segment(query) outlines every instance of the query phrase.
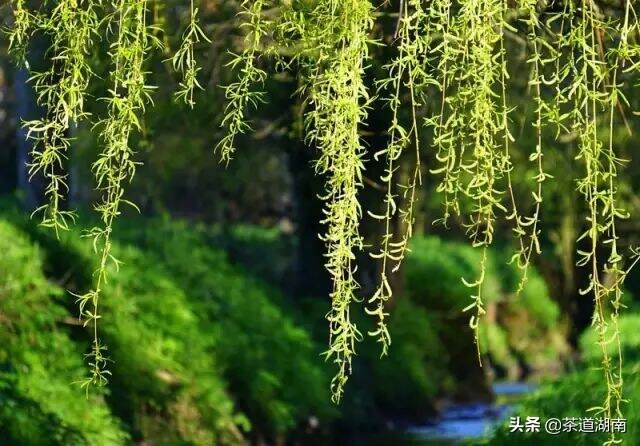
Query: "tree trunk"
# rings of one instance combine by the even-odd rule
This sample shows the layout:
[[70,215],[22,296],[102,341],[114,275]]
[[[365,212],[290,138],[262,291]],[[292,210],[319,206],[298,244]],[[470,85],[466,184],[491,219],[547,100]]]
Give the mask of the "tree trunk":
[[16,163],[17,189],[22,199],[24,206],[28,209],[32,209],[36,207],[39,201],[40,194],[36,183],[30,181],[28,164],[31,158],[32,142],[28,139],[26,129],[22,126],[22,121],[33,119],[38,115],[38,109],[33,89],[28,82],[29,74],[25,68],[19,68],[15,74],[13,86],[15,95],[16,135]]
[[294,276],[293,293],[298,296],[311,296],[326,297],[330,291],[331,287],[329,275],[324,266],[325,254],[325,246],[318,236],[324,232],[324,227],[320,222],[323,218],[323,203],[318,197],[323,191],[323,181],[315,173],[313,167],[313,149],[308,147],[298,139],[290,139],[289,166],[293,180],[294,188],[294,214],[297,230],[297,250],[294,262]]
[[0,145],[4,150],[0,151],[0,169],[3,173],[0,178],[0,192],[5,194],[14,192],[17,185],[16,182],[15,140],[16,142],[12,107],[11,100],[11,94],[9,81],[5,67],[0,67]]

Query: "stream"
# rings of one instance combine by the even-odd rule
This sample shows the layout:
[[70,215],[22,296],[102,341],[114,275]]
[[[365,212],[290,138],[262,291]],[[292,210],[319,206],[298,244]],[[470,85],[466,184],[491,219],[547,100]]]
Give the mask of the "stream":
[[452,446],[460,444],[464,439],[482,438],[506,421],[518,401],[524,396],[535,390],[536,386],[531,384],[516,382],[495,383],[492,388],[496,396],[496,403],[475,403],[453,404],[447,405],[437,418],[429,421],[424,424],[410,427],[407,432],[414,439],[409,444],[424,446],[441,445]]
[[500,425],[506,421],[523,397],[537,389],[536,385],[520,382],[501,382],[492,386],[496,398],[494,403],[478,402],[445,404],[439,415],[435,418],[416,425],[386,429],[375,432],[352,432],[348,434],[341,434],[339,442],[304,443],[325,446],[433,446],[460,446],[467,440],[484,438]]

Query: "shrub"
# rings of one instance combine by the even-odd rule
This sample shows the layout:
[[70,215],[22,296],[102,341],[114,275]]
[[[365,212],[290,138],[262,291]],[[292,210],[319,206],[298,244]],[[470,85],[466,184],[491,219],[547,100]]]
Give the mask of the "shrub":
[[[628,360],[640,362],[640,313],[623,314],[619,318],[619,329],[622,334],[620,338],[623,356]],[[602,350],[600,346],[597,342],[597,333],[592,327],[584,332],[580,339],[580,345],[583,358],[586,362],[593,364],[600,361],[602,357]],[[610,353],[614,353],[617,348],[616,343],[609,343],[608,348]]]
[[47,281],[43,273],[42,253],[22,232],[4,220],[0,220],[0,336],[0,436],[5,444],[34,446],[43,445],[71,446],[76,445],[124,445],[127,437],[118,420],[111,415],[102,395],[92,393],[87,399],[79,386],[71,384],[85,373],[81,354],[85,345],[74,341],[69,328],[77,321],[65,309],[62,301],[63,293],[61,289]]
[[195,313],[200,316],[202,333],[217,333],[217,341],[211,345],[210,352],[219,362],[231,393],[239,406],[258,430],[270,434],[281,434],[290,430],[310,415],[329,417],[334,414],[328,395],[328,377],[319,359],[321,348],[313,343],[308,333],[294,321],[294,317],[283,309],[284,297],[274,289],[255,279],[228,262],[224,253],[214,247],[206,230],[193,227],[184,222],[155,219],[147,223],[153,230],[142,230],[134,225],[120,229],[124,239],[140,245],[152,261],[163,265],[170,279],[182,289]]
[[106,343],[110,350],[113,396],[111,402],[115,412],[131,423],[134,433],[142,439],[158,444],[191,444],[195,445],[228,444],[242,444],[242,436],[237,427],[245,424],[243,416],[235,414],[234,403],[229,395],[216,358],[210,351],[220,335],[220,331],[208,331],[202,316],[191,306],[185,293],[171,279],[169,273],[149,256],[132,246],[116,246],[115,254],[122,263],[117,274],[113,274],[105,291],[102,329]]
[[[487,317],[483,319],[480,329],[481,347],[496,367],[513,379],[518,378],[523,372],[520,366],[521,361],[534,371],[542,373],[556,369],[561,358],[568,350],[562,332],[559,307],[551,298],[545,283],[533,266],[529,267],[528,278],[521,292],[516,292],[520,281],[521,273],[516,266],[507,262],[508,256],[493,248],[489,252],[486,275],[482,291],[487,310]],[[482,253],[480,249],[475,249],[461,243],[441,240],[437,237],[415,237],[412,243],[412,249],[406,265],[408,298],[428,311],[436,326],[440,339],[447,339],[453,367],[468,377],[468,370],[477,368],[473,363],[478,363],[473,350],[467,347],[473,343],[472,331],[468,328],[468,316],[460,311],[470,303],[470,295],[475,291],[469,288],[462,282],[462,278],[471,281],[478,276]]]
[[[174,445],[182,444],[207,445],[222,441],[226,444],[243,442],[241,430],[253,428],[253,434],[282,436],[313,414],[327,420],[337,413],[329,401],[328,386],[329,376],[320,360],[321,349],[282,307],[284,296],[229,263],[225,253],[213,247],[220,237],[218,232],[164,219],[136,219],[130,226],[117,229],[122,238],[114,244],[114,253],[121,262],[118,272],[112,271],[102,299],[101,336],[109,349],[111,378],[107,403],[101,407],[110,419],[109,409],[123,421],[135,440]],[[46,285],[42,270],[61,281],[73,292],[82,292],[91,286],[95,262],[90,241],[81,237],[81,228],[61,235],[61,239],[25,220],[22,215],[7,210],[8,217],[32,236],[46,249],[38,259],[39,276]],[[83,330],[78,330],[77,337],[83,340],[80,345],[70,344],[78,353],[65,355],[77,361],[74,380],[79,379],[85,371],[81,358],[86,346]],[[73,297],[66,293],[66,311],[78,312]],[[51,288],[62,297],[62,290]]]
[[[555,381],[549,381],[536,392],[524,401],[518,411],[521,417],[532,416],[564,418],[568,417],[598,417],[588,410],[599,405],[604,398],[606,389],[600,368],[602,353],[600,346],[596,343],[597,335],[595,328],[591,327],[580,338],[581,351],[584,362],[580,364],[580,369]],[[619,322],[620,330],[625,334],[621,337],[623,354],[626,364],[623,374],[624,378],[624,393],[627,403],[623,407],[623,412],[627,422],[627,433],[622,436],[623,444],[640,445],[640,316],[636,312],[620,316]],[[502,427],[485,444],[500,446],[515,445],[601,445],[607,438],[604,434],[582,433],[561,434],[556,436],[540,434],[509,433],[507,427]],[[613,351],[617,346],[610,343],[609,348]]]
[[[572,417],[598,417],[590,408],[600,405],[605,395],[606,387],[601,375],[601,370],[595,367],[590,367],[565,376],[554,382],[549,382],[523,402],[516,412],[520,417],[539,416],[543,421],[551,417],[557,418]],[[591,446],[601,446],[607,439],[606,434],[573,432],[550,435],[543,432],[537,433],[510,433],[508,427],[504,425],[488,439],[475,444],[485,444],[493,446],[520,446],[549,445],[572,446],[576,445]],[[626,368],[624,394],[629,403],[624,406],[624,414],[627,420],[627,433],[620,436],[624,444],[635,445],[640,443],[640,367],[636,364]]]
[[417,306],[407,299],[400,298],[392,313],[389,326],[393,344],[388,356],[378,360],[375,349],[372,356],[374,381],[374,389],[376,404],[389,414],[408,420],[414,419],[419,420],[433,413],[433,403],[443,391],[454,388],[448,370],[450,366],[447,352],[438,336],[434,322],[430,317],[428,310]]

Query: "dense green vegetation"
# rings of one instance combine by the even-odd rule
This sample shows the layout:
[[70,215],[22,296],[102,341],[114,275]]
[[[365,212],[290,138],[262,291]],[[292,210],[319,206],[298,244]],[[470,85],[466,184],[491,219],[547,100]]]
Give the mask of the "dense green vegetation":
[[[584,334],[581,340],[584,362],[579,364],[577,370],[557,380],[547,382],[542,388],[529,398],[525,400],[516,413],[522,417],[538,416],[544,419],[551,417],[559,418],[570,417],[598,417],[592,409],[600,403],[606,391],[606,386],[602,379],[599,368],[602,353],[594,340],[597,335],[592,328]],[[640,442],[640,356],[640,350],[637,337],[640,330],[640,320],[636,312],[620,318],[620,327],[624,334],[623,355],[626,365],[624,370],[625,394],[628,400],[624,408],[627,430],[621,437],[625,444],[635,445]],[[563,433],[554,436],[538,433],[509,433],[508,427],[504,427],[482,444],[497,445],[599,445],[607,440],[607,434],[599,433],[583,433],[579,432]]]
[[[177,444],[210,444],[218,442],[239,442],[250,428],[268,435],[276,435],[290,430],[311,414],[330,416],[325,379],[310,338],[277,304],[278,293],[231,266],[219,250],[207,248],[198,234],[179,224],[159,229],[158,236],[168,244],[154,245],[150,238],[137,239],[141,247],[119,242],[115,249],[123,263],[105,291],[110,297],[107,307],[114,315],[105,323],[105,337],[111,341],[113,383],[105,399],[111,410],[126,426],[132,437]],[[45,238],[44,244],[50,248],[48,270],[55,269],[50,280],[62,280],[75,294],[91,283],[91,244],[74,233],[58,242],[32,227],[37,238]],[[66,310],[45,312],[53,304],[42,297],[40,310],[51,324],[62,318],[74,324],[73,296],[51,286],[67,305]],[[70,382],[79,379],[81,369],[59,364],[67,369],[56,381],[62,380],[69,405],[82,396],[82,390]],[[2,237],[8,242],[18,230],[6,223]],[[66,348],[80,351],[87,346],[82,337]],[[36,263],[32,268],[46,285],[42,263]],[[35,250],[21,233],[25,243],[15,249]],[[86,432],[82,431],[85,444],[95,444]],[[30,444],[29,440],[16,434],[16,442]],[[56,335],[65,336],[65,328],[58,327]],[[34,352],[34,360],[39,368],[41,358]],[[21,320],[8,319],[19,327]],[[4,359],[12,365],[13,357],[8,356]],[[46,386],[46,375],[38,385]],[[20,292],[11,294],[19,300]]]
[[[303,219],[323,241],[324,265],[331,285],[325,291],[330,296],[328,357],[337,369],[330,383],[333,402],[340,402],[362,339],[373,336],[384,357],[392,341],[388,325],[397,272],[406,256],[414,230],[424,230],[424,216],[416,203],[426,192],[442,209],[429,220],[455,226],[481,254],[473,276],[463,278],[469,295],[464,309],[473,332],[478,364],[486,353],[515,373],[514,345],[493,321],[496,307],[509,302],[492,300],[492,288],[484,282],[491,274],[493,250],[512,232],[510,258],[524,279],[542,251],[560,244],[565,295],[590,294],[592,304],[580,309],[572,341],[584,327],[584,314],[594,313],[607,389],[602,413],[620,415],[622,380],[618,349],[607,350],[608,339],[619,345],[618,319],[625,279],[640,257],[624,224],[636,205],[630,185],[635,177],[622,172],[628,150],[620,142],[633,136],[634,80],[640,72],[640,23],[634,2],[463,0],[376,2],[368,0],[279,1],[263,0],[218,1],[80,0],[66,1],[10,0],[7,9],[8,28],[3,49],[14,59],[18,93],[17,188],[22,189],[44,225],[57,233],[69,229],[75,214],[66,201],[77,197],[78,183],[92,183],[83,204],[93,203],[98,219],[87,232],[94,240],[96,279],[77,296],[81,319],[94,327],[85,386],[106,386],[110,374],[107,347],[99,332],[101,300],[115,262],[116,221],[126,207],[137,207],[128,190],[140,166],[139,151],[167,145],[172,153],[169,164],[185,169],[180,136],[165,145],[155,133],[157,124],[177,116],[197,129],[209,142],[195,135],[185,144],[188,152],[208,142],[225,165],[240,151],[265,137],[298,145],[280,151],[299,159],[302,142],[317,149],[308,178],[300,179],[304,158],[288,168],[296,184],[293,190],[306,189],[319,208]],[[551,190],[570,185],[571,194],[581,199],[575,209],[560,212],[566,224],[560,237],[547,227],[546,183],[559,173],[563,176]],[[263,126],[249,141],[250,113],[268,101]],[[164,193],[145,193],[143,197],[173,195],[184,178],[156,171],[147,177],[173,178]],[[351,309],[361,298],[376,327],[366,330]],[[166,110],[166,102],[196,111],[197,117]],[[215,99],[198,110],[200,92]],[[77,156],[78,147],[94,146],[89,157]],[[26,185],[27,177],[41,180],[38,191]],[[233,182],[252,182],[257,163],[246,177]],[[277,84],[287,87],[270,103]],[[274,170],[280,184],[285,168],[279,165]],[[208,130],[214,120],[222,130],[216,135]],[[153,109],[155,91],[165,104]],[[211,77],[206,87],[200,76],[206,72]],[[208,84],[224,87],[214,94]],[[200,57],[204,48],[211,50],[208,58]],[[207,188],[193,187],[199,196]],[[516,172],[526,173],[516,182]]]
[[[82,351],[86,352],[90,338],[78,321],[73,296],[92,285],[92,244],[75,230],[58,240],[16,212],[5,212],[0,224],[0,243],[5,253],[2,260],[2,342],[1,433],[15,445],[62,444],[126,444],[130,441],[147,441],[153,444],[182,445],[237,444],[249,438],[275,439],[305,435],[309,416],[317,419],[325,436],[327,426],[379,428],[386,419],[421,420],[432,413],[439,396],[452,393],[489,395],[483,375],[463,373],[473,359],[472,333],[468,331],[445,348],[443,341],[459,322],[462,331],[467,321],[457,311],[464,301],[464,286],[440,290],[430,277],[441,276],[443,285],[460,273],[472,273],[477,266],[475,251],[461,244],[440,242],[436,237],[417,239],[410,258],[406,296],[398,300],[389,324],[395,345],[388,358],[380,361],[375,346],[364,350],[353,365],[364,372],[355,377],[351,396],[340,409],[330,403],[328,388],[331,370],[318,359],[323,349],[324,323],[319,311],[324,299],[284,295],[276,286],[255,278],[241,263],[257,264],[274,284],[287,274],[285,247],[295,242],[276,232],[246,226],[223,232],[215,228],[166,218],[133,218],[131,224],[121,224],[115,250],[121,263],[105,290],[107,312],[102,322],[112,358],[110,386],[101,394],[90,393],[88,401],[76,381],[82,376]],[[513,299],[508,270],[495,270],[487,283],[495,287],[496,301]],[[487,352],[497,367],[507,370],[518,355],[518,344],[507,340],[501,350]],[[424,254],[436,245],[442,255],[460,260],[449,264]],[[544,322],[542,333],[560,335],[557,320]],[[522,310],[531,322],[541,318],[534,305]],[[496,332],[503,333],[510,321],[495,320]],[[535,368],[537,357],[523,357],[522,361]],[[233,265],[221,244],[239,260]],[[274,254],[259,261],[261,251]],[[425,282],[433,282],[435,287],[424,289]]]
[[0,438],[9,443],[28,445],[82,445],[95,444],[114,445],[123,444],[128,437],[118,419],[111,414],[103,396],[92,394],[89,399],[82,398],[81,389],[70,384],[83,374],[82,345],[75,342],[68,325],[70,316],[65,308],[64,293],[43,275],[43,253],[24,233],[3,219],[0,223],[0,247],[3,253],[0,263],[2,281],[0,298],[2,302],[0,340]]
[[[481,328],[481,336],[486,341],[480,344],[493,364],[502,369],[510,379],[522,378],[519,362],[532,369],[530,373],[542,372],[559,367],[563,356],[568,350],[563,336],[558,305],[553,300],[544,281],[535,270],[529,272],[530,277],[521,291],[517,292],[521,275],[516,266],[508,263],[505,255],[497,250],[490,252],[487,267],[487,276],[483,284],[488,316],[486,325]],[[406,271],[408,284],[407,295],[413,301],[427,309],[429,313],[438,317],[438,329],[442,339],[460,338],[460,332],[464,332],[465,316],[458,313],[465,306],[468,290],[461,279],[473,277],[479,273],[482,253],[462,243],[444,242],[435,237],[415,239]],[[473,367],[472,347],[454,343],[446,349],[453,354],[459,353],[454,362],[462,369]],[[457,352],[457,348],[466,348],[463,352]]]
[[[495,380],[546,382],[519,410],[552,416],[593,415],[638,419],[639,276],[631,274],[640,260],[637,189],[640,184],[639,131],[640,3],[597,0],[9,0],[0,4],[0,193],[19,198],[0,202],[0,389],[0,444],[162,445],[356,443],[357,434],[431,420],[452,402],[489,403]],[[510,444],[540,440],[499,431],[490,442]],[[616,437],[565,437],[558,441],[617,444]],[[623,438],[632,445],[640,441],[634,428]]]

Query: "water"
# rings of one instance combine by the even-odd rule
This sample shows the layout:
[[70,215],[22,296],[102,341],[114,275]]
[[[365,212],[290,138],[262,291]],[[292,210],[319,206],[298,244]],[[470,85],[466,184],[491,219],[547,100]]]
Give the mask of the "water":
[[362,432],[340,433],[339,440],[321,439],[315,442],[304,442],[305,446],[428,446],[461,446],[465,440],[483,438],[507,419],[517,403],[523,396],[535,390],[536,386],[525,383],[511,382],[493,384],[493,390],[496,396],[496,403],[475,402],[463,404],[449,404],[443,409],[438,417],[422,424],[403,429],[399,427],[383,429],[375,432]]
[[480,403],[448,404],[438,418],[429,421],[422,425],[414,426],[408,429],[408,433],[418,440],[420,445],[457,445],[466,439],[481,438],[488,435],[505,421],[513,410],[515,402],[522,396],[535,390],[535,386],[525,383],[512,383],[507,382],[494,384],[493,389],[496,396],[496,403]]

